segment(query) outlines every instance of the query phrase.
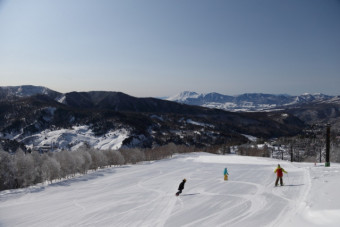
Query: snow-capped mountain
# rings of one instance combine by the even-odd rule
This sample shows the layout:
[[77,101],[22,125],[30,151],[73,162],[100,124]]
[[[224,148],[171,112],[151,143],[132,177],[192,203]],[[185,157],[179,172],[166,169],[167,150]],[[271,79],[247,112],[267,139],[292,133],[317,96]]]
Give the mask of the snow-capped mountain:
[[280,108],[292,105],[307,104],[314,102],[319,102],[332,100],[335,96],[330,96],[318,93],[316,94],[310,94],[306,93],[299,96],[282,95],[278,95],[257,93],[249,93],[238,95],[233,96],[223,95],[215,92],[211,93],[201,94],[194,92],[186,91],[171,97],[167,98],[167,100],[192,105],[197,105],[206,107],[213,108],[221,109],[231,111],[255,111],[274,110]]
[[288,105],[301,104],[301,103],[303,104],[315,102],[319,102],[328,101],[335,97],[334,96],[330,96],[319,93],[313,94],[305,93],[299,96],[292,96],[294,97],[294,101],[290,103],[286,104]]
[[340,96],[336,96],[326,101],[325,102],[327,103],[340,104]]
[[[235,96],[228,96],[217,93],[199,94],[195,92],[185,92],[167,100],[152,98],[138,98],[119,92],[96,91],[88,92],[72,92],[63,94],[44,87],[26,86],[0,87],[0,139],[9,139],[24,143],[28,146],[32,147],[57,144],[59,148],[72,148],[84,142],[92,146],[100,148],[107,147],[112,148],[117,146],[108,142],[116,140],[119,145],[149,147],[153,144],[162,145],[172,142],[179,144],[193,145],[202,147],[214,144],[225,143],[225,138],[231,138],[242,141],[245,134],[265,138],[294,135],[300,132],[305,127],[305,123],[309,124],[332,122],[340,124],[340,109],[339,96],[333,97],[320,94],[304,94],[300,96],[260,94],[246,94]],[[77,129],[81,126],[87,128],[86,136],[79,134]],[[260,113],[234,113],[238,111],[254,111],[256,110],[267,110]],[[228,112],[222,110],[233,110],[234,112]],[[53,141],[48,140],[53,137]]]
[[169,98],[167,98],[167,100],[172,101],[182,102],[186,102],[186,100],[191,99],[197,99],[199,95],[199,94],[195,92],[185,91],[183,92],[182,92],[176,95]]
[[191,105],[202,105],[202,106],[208,103],[221,103],[232,102],[233,100],[233,96],[221,95],[223,94],[215,93],[199,94],[199,93],[187,91],[185,91],[171,97],[167,98],[167,100],[172,101],[178,102]]
[[[220,110],[206,108],[198,106],[185,105],[174,102],[153,98],[138,98],[119,92],[106,92],[102,91],[84,92],[72,92],[53,97],[42,93],[45,89],[36,89],[40,92],[30,92],[35,95],[3,99],[0,104],[0,139],[9,139],[24,143],[28,147],[34,148],[47,146],[56,146],[61,149],[71,149],[85,143],[91,146],[102,149],[111,148],[116,148],[120,146],[132,146],[149,147],[154,144],[161,145],[173,142],[177,144],[193,145],[201,147],[224,143],[227,137],[242,141],[246,139],[243,134],[266,138],[267,137],[293,135],[301,131],[304,127],[304,123],[292,115],[287,116],[280,113],[260,113],[256,115],[249,113],[232,113]],[[22,94],[13,90],[12,94]],[[216,100],[219,95],[212,94]]]

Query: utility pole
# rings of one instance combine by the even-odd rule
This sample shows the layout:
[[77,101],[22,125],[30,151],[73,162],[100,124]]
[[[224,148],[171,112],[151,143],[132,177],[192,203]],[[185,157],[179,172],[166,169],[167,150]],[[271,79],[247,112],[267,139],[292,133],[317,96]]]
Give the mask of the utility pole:
[[291,158],[291,162],[293,162],[293,146],[294,145],[290,144],[290,152]]
[[326,154],[325,167],[330,167],[330,126],[331,128],[330,124],[327,124],[326,137]]
[[320,157],[320,164],[322,161],[322,149],[323,148],[319,147]]
[[271,158],[273,158],[274,149],[276,148],[272,147],[271,150],[272,151],[271,154]]

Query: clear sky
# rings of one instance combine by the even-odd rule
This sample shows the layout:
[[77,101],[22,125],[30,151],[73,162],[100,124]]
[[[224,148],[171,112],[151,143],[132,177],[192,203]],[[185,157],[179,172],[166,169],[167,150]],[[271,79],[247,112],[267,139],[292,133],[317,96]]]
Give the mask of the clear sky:
[[61,92],[98,90],[119,91],[138,97],[152,96],[156,97],[173,95],[185,90],[207,93],[214,92],[230,95],[253,92],[294,95],[319,92],[331,95],[340,95],[340,0],[166,0],[7,0],[0,0],[0,86],[9,86],[29,84],[45,86]]

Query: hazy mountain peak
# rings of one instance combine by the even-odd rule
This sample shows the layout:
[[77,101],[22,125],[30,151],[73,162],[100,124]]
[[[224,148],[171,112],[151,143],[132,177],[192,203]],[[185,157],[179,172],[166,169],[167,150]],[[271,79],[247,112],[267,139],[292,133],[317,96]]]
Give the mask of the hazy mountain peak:
[[172,101],[183,102],[190,98],[196,98],[202,94],[195,93],[197,92],[188,91],[184,91],[180,93],[175,95],[168,98],[167,100]]
[[61,94],[61,93],[52,90],[46,87],[41,86],[27,85],[22,85],[20,86],[4,86],[0,87],[0,99],[3,98],[23,97],[26,97],[36,95],[47,95],[53,98],[55,98]]

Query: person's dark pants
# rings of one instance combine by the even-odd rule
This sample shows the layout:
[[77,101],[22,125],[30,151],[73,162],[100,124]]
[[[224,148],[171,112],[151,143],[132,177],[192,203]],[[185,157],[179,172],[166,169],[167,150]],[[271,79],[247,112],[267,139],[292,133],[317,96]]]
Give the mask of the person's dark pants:
[[179,190],[176,194],[177,196],[182,193],[182,190]]
[[275,182],[275,186],[279,185],[278,184],[279,179],[280,181],[280,185],[283,186],[283,182],[282,177],[277,177],[276,181]]

